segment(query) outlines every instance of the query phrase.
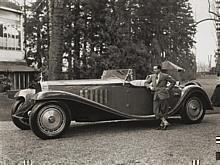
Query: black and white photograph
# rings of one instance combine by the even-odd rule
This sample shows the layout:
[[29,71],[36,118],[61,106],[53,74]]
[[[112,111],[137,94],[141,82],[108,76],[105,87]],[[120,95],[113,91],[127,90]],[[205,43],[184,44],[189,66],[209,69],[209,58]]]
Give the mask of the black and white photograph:
[[0,165],[220,165],[220,0],[0,0]]

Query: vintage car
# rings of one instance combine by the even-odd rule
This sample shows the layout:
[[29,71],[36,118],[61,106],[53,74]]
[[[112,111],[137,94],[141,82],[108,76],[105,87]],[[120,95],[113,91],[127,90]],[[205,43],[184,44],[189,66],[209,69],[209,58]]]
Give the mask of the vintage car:
[[[101,79],[77,80],[68,80],[46,81],[40,83],[41,92],[36,92],[36,89],[28,89],[22,90],[15,94],[16,101],[13,106],[11,113],[12,120],[17,127],[23,130],[31,128],[35,135],[43,139],[48,139],[60,137],[69,126],[71,121],[80,122],[88,122],[133,119],[155,119],[152,109],[153,97],[153,92],[145,86],[145,80],[134,80],[133,70],[125,69],[123,70],[116,70],[104,71]],[[169,108],[169,115],[180,115],[182,119],[185,123],[200,123],[205,114],[205,111],[212,108],[210,101],[206,93],[198,83],[191,82],[184,85],[177,85],[170,91]]]

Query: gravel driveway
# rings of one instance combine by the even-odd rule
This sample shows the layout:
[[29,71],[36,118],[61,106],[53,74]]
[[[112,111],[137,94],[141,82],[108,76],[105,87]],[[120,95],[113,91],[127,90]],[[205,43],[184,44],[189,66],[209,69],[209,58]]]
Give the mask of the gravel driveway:
[[18,129],[10,122],[5,121],[0,123],[0,128],[2,159],[0,162],[4,162],[9,164],[22,163],[26,160],[30,160],[34,164],[44,165],[55,164],[112,164],[128,164],[173,165],[184,164],[189,165],[194,160],[199,159],[202,165],[207,164],[220,164],[215,157],[216,151],[220,152],[220,145],[215,144],[215,136],[220,135],[220,114],[208,114],[201,124],[187,125],[182,124],[179,119],[171,119],[172,127],[168,130],[165,131],[153,129],[157,126],[157,122],[153,121],[131,121],[121,122],[89,123],[76,124],[72,123],[70,128],[63,138],[52,140],[41,140],[34,135],[31,131],[22,131]]
[[[138,121],[112,122],[71,124],[71,126],[63,138],[52,140],[42,140],[38,138],[30,131],[22,131],[15,127],[10,120],[10,108],[13,101],[8,99],[3,95],[0,96],[0,165],[10,165],[14,164],[21,165],[53,165],[96,164],[100,165],[117,164],[134,164],[141,165],[145,164],[154,165],[191,165],[193,160],[200,160],[200,165],[213,165],[220,164],[220,160],[216,162],[216,152],[220,152],[220,144],[215,144],[215,137],[220,135],[220,108],[215,108],[214,114],[207,114],[201,124],[187,125],[182,124],[179,119],[171,119],[172,126],[166,131],[154,130],[158,123],[154,121]],[[200,79],[199,81],[210,97],[218,80],[219,79]]]

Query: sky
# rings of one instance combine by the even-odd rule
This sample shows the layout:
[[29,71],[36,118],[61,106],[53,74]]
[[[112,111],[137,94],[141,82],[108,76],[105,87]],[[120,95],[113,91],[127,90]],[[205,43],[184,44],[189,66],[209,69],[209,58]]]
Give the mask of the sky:
[[[195,38],[194,38],[196,42],[195,47],[193,50],[195,52],[196,56],[197,65],[198,69],[201,69],[201,67],[208,67],[210,56],[211,58],[211,67],[215,66],[215,60],[214,56],[215,52],[217,49],[217,41],[215,28],[214,23],[214,21],[205,21],[205,22],[198,24],[196,33]],[[189,0],[192,6],[194,18],[197,21],[207,18],[210,18],[214,16],[209,13],[208,12],[208,0]],[[216,0],[210,0],[211,4],[211,10],[214,11],[214,1]],[[24,0],[14,0],[22,4]],[[34,1],[36,0],[25,0],[28,2]]]
[[[201,23],[197,25],[197,31],[195,36],[195,40],[197,43],[195,44],[195,48],[194,53],[195,51],[197,61],[197,65],[198,69],[202,69],[198,67],[202,66],[200,65],[204,66],[204,65],[208,66],[209,62],[208,62],[211,55],[211,63],[212,67],[215,66],[215,60],[214,56],[215,52],[217,49],[217,40],[215,28],[214,21],[206,21]],[[213,18],[213,15],[208,12],[208,0],[190,0],[191,3],[193,8],[194,19],[197,21],[207,18]],[[216,0],[210,0],[211,4],[211,11],[215,11],[214,2]]]

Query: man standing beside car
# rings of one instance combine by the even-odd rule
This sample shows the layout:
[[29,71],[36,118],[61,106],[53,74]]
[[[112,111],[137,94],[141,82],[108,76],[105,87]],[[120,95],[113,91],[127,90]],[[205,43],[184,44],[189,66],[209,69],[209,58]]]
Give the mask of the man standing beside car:
[[[156,117],[156,119],[160,119],[161,121],[160,126],[156,129],[159,129],[166,130],[169,124],[167,120],[168,110],[168,100],[170,96],[169,95],[169,90],[171,90],[175,84],[177,82],[169,75],[161,72],[161,66],[159,65],[157,65],[153,67],[154,74],[152,74],[146,77],[146,81],[145,83],[146,87],[150,88],[154,93],[153,102],[153,111]],[[170,83],[168,87],[168,82]]]

